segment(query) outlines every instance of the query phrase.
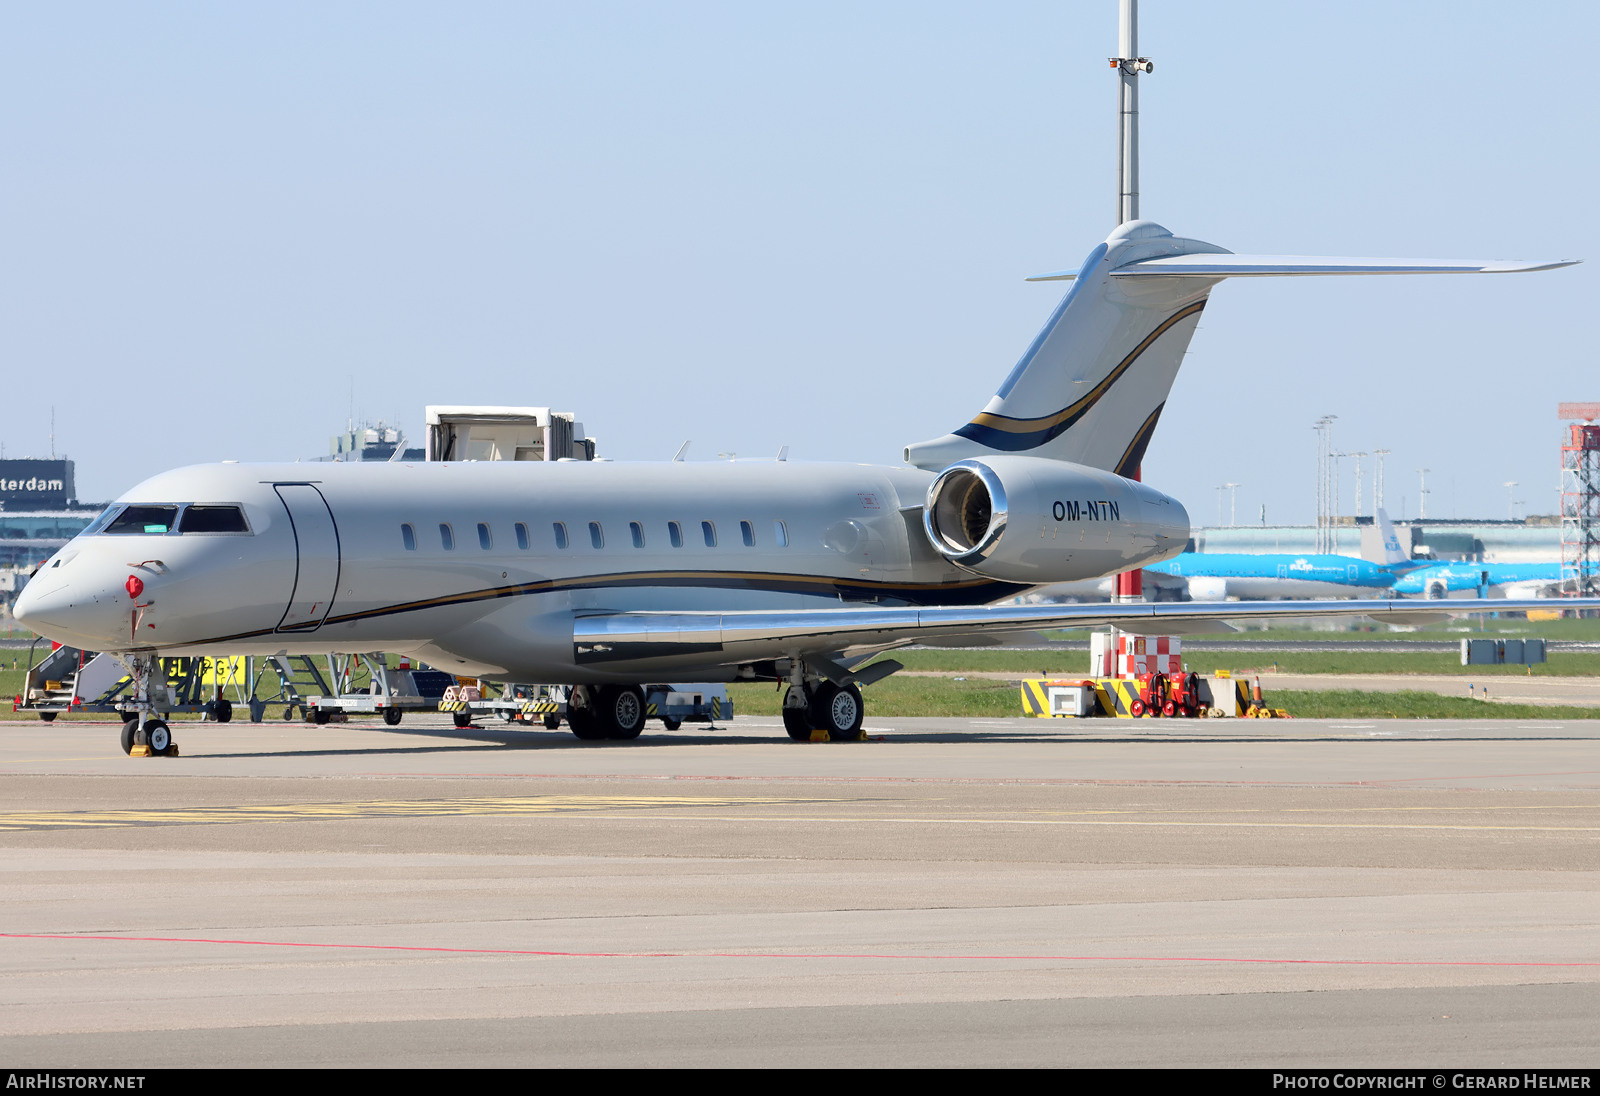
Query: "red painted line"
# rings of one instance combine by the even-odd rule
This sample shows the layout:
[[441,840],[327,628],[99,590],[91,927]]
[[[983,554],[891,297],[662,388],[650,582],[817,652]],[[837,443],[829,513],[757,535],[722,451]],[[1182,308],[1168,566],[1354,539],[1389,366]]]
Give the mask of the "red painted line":
[[601,952],[451,947],[139,936],[24,933],[0,933],[0,938],[81,941],[142,942],[389,951],[455,954],[513,955],[550,958],[590,958],[613,959],[666,958],[787,959],[863,959],[909,961],[1050,961],[1159,963],[1218,963],[1222,964],[1419,967],[1593,968],[1600,967],[1600,962],[1572,961],[1475,961],[1256,958],[1201,956],[1080,955],[1054,954],[950,954],[794,952],[788,953],[744,952]]

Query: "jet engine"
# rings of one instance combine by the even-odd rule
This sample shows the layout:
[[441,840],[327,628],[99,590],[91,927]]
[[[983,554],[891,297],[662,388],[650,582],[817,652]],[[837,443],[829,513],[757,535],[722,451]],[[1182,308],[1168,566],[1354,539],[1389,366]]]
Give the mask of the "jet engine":
[[1187,580],[1187,589],[1189,598],[1194,601],[1222,601],[1227,599],[1227,580],[1223,577],[1193,576]]
[[1138,567],[1175,556],[1184,549],[1191,530],[1186,509],[1174,499],[1143,484],[1103,470],[1045,458],[1003,455],[961,461],[943,470],[929,487],[924,509],[924,527],[932,547],[953,564],[989,578],[1034,584],[1074,581]]

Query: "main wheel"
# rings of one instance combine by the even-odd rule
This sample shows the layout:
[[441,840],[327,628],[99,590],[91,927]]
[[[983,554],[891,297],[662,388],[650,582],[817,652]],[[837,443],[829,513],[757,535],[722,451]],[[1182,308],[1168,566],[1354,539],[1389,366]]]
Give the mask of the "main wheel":
[[385,707],[382,716],[384,723],[389,726],[396,726],[400,724],[403,716],[403,710],[397,707]]
[[145,731],[147,743],[152,755],[161,756],[171,756],[174,750],[174,745],[168,725],[163,720],[152,720],[145,723]]
[[568,707],[567,722],[572,733],[581,740],[590,741],[601,740],[608,737],[607,731],[591,707]]
[[794,686],[790,686],[785,695],[784,705],[781,711],[785,730],[791,738],[797,741],[810,741],[812,726],[809,710],[810,698],[807,698],[806,703],[799,706],[790,706],[790,700],[794,692]]
[[606,686],[600,690],[596,710],[597,717],[606,730],[606,736],[615,740],[630,740],[639,737],[645,722],[645,704],[643,691],[637,686]]
[[826,730],[833,741],[859,740],[864,716],[864,704],[859,690],[854,684],[843,688],[825,682],[812,697],[809,714],[812,725]]
[[137,717],[125,721],[121,729],[120,736],[121,745],[125,754],[131,754],[138,725]]

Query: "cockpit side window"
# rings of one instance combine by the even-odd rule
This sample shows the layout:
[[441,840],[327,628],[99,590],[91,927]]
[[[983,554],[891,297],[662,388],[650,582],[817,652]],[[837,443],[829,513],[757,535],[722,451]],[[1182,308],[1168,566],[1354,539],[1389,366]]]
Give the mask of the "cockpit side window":
[[199,533],[248,533],[249,529],[241,508],[233,505],[196,504],[185,507],[179,525],[180,534]]
[[121,509],[120,505],[114,504],[108,507],[87,526],[83,529],[79,535],[84,536],[90,536],[101,532],[104,528]]
[[129,505],[103,529],[107,535],[138,535],[147,534],[164,535],[170,533],[176,520],[179,509],[177,505]]

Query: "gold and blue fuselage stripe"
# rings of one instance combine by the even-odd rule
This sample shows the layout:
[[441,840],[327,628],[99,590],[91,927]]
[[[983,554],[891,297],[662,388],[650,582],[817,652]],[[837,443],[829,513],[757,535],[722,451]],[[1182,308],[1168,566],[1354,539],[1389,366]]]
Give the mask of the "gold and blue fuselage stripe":
[[[1063,434],[1088,413],[1131,368],[1141,355],[1174,325],[1204,309],[1206,301],[1200,300],[1180,310],[1161,323],[1135,347],[1088,393],[1065,408],[1048,415],[1030,418],[1019,418],[987,412],[979,413],[973,420],[954,431],[956,435],[1000,451],[1019,452],[1036,448]],[[1139,433],[1146,442],[1154,424],[1152,418]]]

